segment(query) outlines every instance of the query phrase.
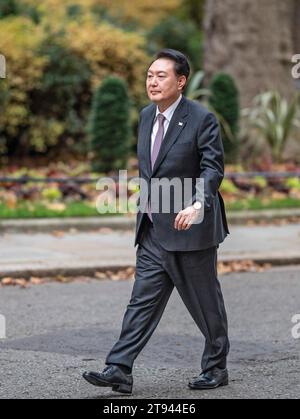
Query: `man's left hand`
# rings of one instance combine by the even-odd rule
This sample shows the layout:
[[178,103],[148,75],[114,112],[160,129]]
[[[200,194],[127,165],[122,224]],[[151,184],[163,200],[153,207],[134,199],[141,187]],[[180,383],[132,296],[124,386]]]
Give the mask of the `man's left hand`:
[[199,215],[199,210],[196,209],[192,206],[190,206],[180,211],[177,215],[175,219],[174,226],[175,229],[180,230],[188,230]]

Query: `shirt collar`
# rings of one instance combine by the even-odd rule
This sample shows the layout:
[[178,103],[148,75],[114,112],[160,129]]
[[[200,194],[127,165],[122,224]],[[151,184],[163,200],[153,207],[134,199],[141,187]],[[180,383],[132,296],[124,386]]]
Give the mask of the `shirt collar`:
[[[162,113],[166,119],[167,119],[169,123],[172,117],[174,112],[178,105],[181,100],[182,96],[182,94],[180,94],[180,95],[176,101],[172,104]],[[155,119],[156,119],[158,114],[162,112],[159,111],[158,105],[156,108],[156,115]]]

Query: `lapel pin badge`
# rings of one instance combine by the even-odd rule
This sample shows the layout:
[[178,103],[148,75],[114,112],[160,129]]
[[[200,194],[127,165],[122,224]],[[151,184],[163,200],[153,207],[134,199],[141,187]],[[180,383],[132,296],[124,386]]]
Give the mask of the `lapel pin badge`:
[[178,125],[181,126],[183,125],[183,122],[179,122]]

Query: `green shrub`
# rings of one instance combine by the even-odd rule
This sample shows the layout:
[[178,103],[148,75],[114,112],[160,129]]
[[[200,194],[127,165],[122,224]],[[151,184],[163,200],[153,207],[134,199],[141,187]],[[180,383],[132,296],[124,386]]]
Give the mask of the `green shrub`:
[[259,137],[270,147],[273,162],[278,163],[282,161],[283,156],[287,143],[291,137],[295,126],[297,129],[300,125],[299,111],[300,107],[300,95],[299,93],[295,95],[294,99],[289,102],[277,91],[270,91],[259,94],[253,99],[253,107],[242,110],[244,115],[249,126],[250,127],[254,128],[254,139],[256,143]]
[[119,78],[112,76],[106,78],[100,87],[96,90],[94,95],[87,129],[89,138],[90,149],[93,151],[92,164],[93,171],[104,172],[126,168],[127,159],[130,148],[131,133],[130,120],[130,103],[125,82]]
[[19,14],[19,8],[18,4],[16,0],[1,0],[0,5],[0,18],[2,18],[6,17],[10,15],[15,15]]
[[[48,59],[41,81],[41,85],[39,90],[35,92],[32,110],[35,116],[32,122],[32,126],[30,132],[31,141],[38,151],[47,151],[48,148],[53,147],[82,153],[86,152],[87,144],[83,141],[84,135],[83,122],[86,118],[87,102],[91,99],[90,86],[91,69],[87,60],[76,52],[71,50],[68,46],[62,35],[56,35],[48,34],[40,46],[40,55]],[[40,140],[34,141],[35,131],[39,134]],[[45,119],[44,123],[39,122]],[[51,115],[51,118],[45,116]]]
[[231,134],[230,136],[225,131],[222,123],[222,134],[225,156],[225,163],[233,163],[237,161],[239,149],[238,139],[240,111],[239,94],[237,87],[232,77],[225,73],[220,72],[213,77],[209,85],[211,93],[209,100],[210,104],[216,112],[225,122],[228,126]]

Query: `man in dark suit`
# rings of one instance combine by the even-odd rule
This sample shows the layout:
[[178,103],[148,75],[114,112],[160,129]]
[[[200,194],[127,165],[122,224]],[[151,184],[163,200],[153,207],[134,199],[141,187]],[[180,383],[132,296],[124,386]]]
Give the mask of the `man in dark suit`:
[[[229,384],[226,363],[229,346],[226,313],[222,294],[217,275],[217,248],[229,232],[222,198],[218,190],[224,175],[224,153],[217,120],[214,115],[198,103],[187,99],[182,94],[190,72],[187,58],[178,51],[166,49],[158,53],[148,70],[146,85],[148,95],[152,103],[142,110],[140,117],[138,141],[138,154],[140,178],[142,182],[139,211],[137,215],[135,244],[137,248],[136,276],[131,298],[124,317],[120,337],[106,358],[107,367],[101,372],[84,372],[83,377],[94,385],[111,387],[115,392],[132,393],[132,368],[134,361],[151,336],[159,322],[172,291],[175,286],[195,322],[205,337],[205,346],[201,364],[202,370],[198,378],[189,382],[190,389],[208,389]],[[175,192],[169,194],[170,211],[163,211],[160,204],[161,194],[154,193],[152,188],[160,179],[174,180],[192,179],[191,195],[178,198]],[[179,201],[182,206],[181,210],[174,209]]]

